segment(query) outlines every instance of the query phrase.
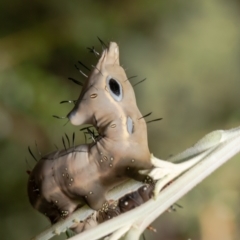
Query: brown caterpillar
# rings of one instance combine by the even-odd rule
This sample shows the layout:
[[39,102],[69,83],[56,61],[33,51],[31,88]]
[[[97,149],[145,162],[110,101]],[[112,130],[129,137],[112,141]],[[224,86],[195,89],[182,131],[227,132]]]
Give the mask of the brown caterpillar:
[[[87,203],[93,209],[107,213],[108,209],[106,205],[107,200],[105,196],[108,191],[129,178],[150,183],[152,179],[139,173],[139,170],[148,169],[152,168],[148,146],[147,137],[146,123],[137,106],[133,89],[123,69],[119,63],[119,49],[117,43],[111,42],[108,47],[103,52],[96,66],[93,70],[90,76],[83,86],[79,99],[77,100],[73,109],[68,115],[70,122],[75,125],[88,124],[92,124],[97,130],[99,135],[93,144],[84,144],[60,151],[56,151],[40,159],[30,174],[28,184],[28,194],[30,202],[34,208],[47,216],[53,224],[62,218],[65,218],[78,208]],[[130,200],[145,202],[144,201],[150,198],[143,194],[138,196],[129,194]],[[128,210],[130,206],[123,206],[120,200],[118,208],[121,213]]]

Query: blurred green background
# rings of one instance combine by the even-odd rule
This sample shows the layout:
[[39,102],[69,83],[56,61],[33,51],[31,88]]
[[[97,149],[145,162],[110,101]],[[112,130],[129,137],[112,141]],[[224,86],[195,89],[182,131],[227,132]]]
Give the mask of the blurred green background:
[[[133,83],[147,76],[148,80],[135,88],[138,104],[143,114],[153,111],[153,118],[164,117],[161,122],[148,124],[150,150],[158,157],[164,159],[185,149],[193,144],[205,134],[216,129],[227,129],[238,126],[240,122],[240,1],[234,0],[170,1],[145,0],[133,1],[126,0],[118,1],[78,1],[74,0],[70,1],[19,1],[9,0],[0,2],[0,180],[0,239],[27,239],[39,233],[50,224],[47,219],[32,208],[28,201],[26,189],[28,176],[25,171],[29,168],[25,161],[26,157],[31,167],[35,164],[27,150],[28,145],[36,153],[35,140],[43,154],[55,150],[54,144],[61,146],[61,136],[65,133],[71,134],[75,130],[77,143],[83,143],[84,139],[78,128],[70,125],[63,126],[66,121],[52,118],[53,114],[65,116],[73,106],[68,104],[60,105],[60,100],[77,99],[81,89],[66,79],[71,76],[81,81],[82,77],[74,67],[79,59],[89,66],[96,63],[96,58],[85,49],[94,45],[98,51],[102,51],[97,36],[106,41],[115,41],[120,45],[121,63],[127,70],[128,76],[139,75],[138,79],[132,79]],[[146,231],[146,239],[181,240],[219,239],[225,240],[240,239],[239,225],[240,221],[240,183],[240,156],[236,156],[178,202],[184,207],[175,213],[165,213],[151,225],[157,229],[157,233]]]

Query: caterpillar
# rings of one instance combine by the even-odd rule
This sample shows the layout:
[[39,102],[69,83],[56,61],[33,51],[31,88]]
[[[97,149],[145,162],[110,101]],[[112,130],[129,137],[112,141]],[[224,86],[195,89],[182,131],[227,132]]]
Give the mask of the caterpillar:
[[98,133],[97,137],[93,136],[95,140],[90,144],[84,144],[53,152],[41,158],[29,174],[28,187],[28,195],[31,205],[49,218],[52,224],[71,215],[77,209],[86,204],[91,208],[100,212],[99,222],[106,220],[111,214],[116,215],[129,210],[150,198],[152,186],[146,192],[144,187],[133,193],[129,193],[114,204],[114,211],[111,211],[106,197],[106,193],[124,181],[130,178],[147,183],[152,183],[152,179],[145,175],[139,173],[139,170],[152,169],[148,145],[146,123],[144,118],[138,109],[133,88],[119,62],[119,50],[118,45],[114,42],[110,42],[109,46],[103,50],[97,64],[84,84],[78,100],[74,102],[74,106],[67,116],[72,125],[90,124],[95,127]]

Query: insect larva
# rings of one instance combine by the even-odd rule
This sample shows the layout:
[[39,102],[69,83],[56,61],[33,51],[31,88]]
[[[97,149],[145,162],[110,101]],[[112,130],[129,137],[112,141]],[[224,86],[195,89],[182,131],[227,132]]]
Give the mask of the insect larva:
[[[102,45],[105,47],[97,64],[93,69],[87,80],[83,85],[81,93],[72,110],[67,116],[70,122],[75,125],[88,124],[93,125],[97,130],[97,135],[89,128],[84,128],[93,140],[92,144],[84,144],[67,148],[63,137],[64,150],[53,152],[41,158],[29,175],[28,188],[28,192],[30,203],[39,211],[48,217],[53,224],[62,218],[65,218],[70,215],[78,208],[87,203],[91,208],[104,213],[108,211],[106,208],[108,202],[105,196],[107,192],[129,178],[150,183],[152,182],[143,175],[138,170],[151,169],[150,154],[148,147],[146,123],[137,106],[134,92],[132,86],[119,62],[119,51],[117,43],[111,42],[108,47],[101,41]],[[141,189],[135,193],[132,193],[119,200],[119,204],[115,206],[114,215],[127,211],[136,206],[149,199],[151,190],[145,192]],[[85,69],[91,70],[82,63],[79,62]],[[80,82],[70,79],[77,84],[82,85]],[[69,146],[71,142],[66,135]]]

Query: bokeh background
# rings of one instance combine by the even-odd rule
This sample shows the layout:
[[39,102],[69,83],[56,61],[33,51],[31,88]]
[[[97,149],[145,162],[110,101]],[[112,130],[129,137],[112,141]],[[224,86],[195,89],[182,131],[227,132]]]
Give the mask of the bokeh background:
[[[26,149],[29,145],[37,157],[35,141],[43,154],[55,150],[54,144],[61,146],[61,137],[66,133],[70,135],[75,131],[77,144],[83,143],[84,139],[78,128],[70,125],[63,126],[67,121],[55,119],[51,115],[65,116],[72,108],[71,104],[59,104],[60,100],[77,99],[81,89],[66,79],[70,76],[80,80],[84,79],[74,67],[79,59],[89,66],[96,63],[96,58],[87,51],[86,47],[95,46],[97,50],[102,51],[97,35],[106,41],[115,41],[120,45],[121,63],[127,70],[128,76],[138,75],[138,79],[132,79],[133,84],[147,76],[148,80],[135,88],[138,104],[143,114],[153,111],[153,118],[163,117],[162,121],[148,124],[150,150],[158,157],[164,159],[189,147],[208,132],[218,129],[227,129],[238,126],[240,122],[240,6],[239,0],[165,1],[150,0],[94,1],[58,1],[54,0],[44,1],[19,1],[9,0],[0,2],[0,177],[0,235],[3,240],[27,239],[39,233],[50,224],[47,219],[32,208],[28,201],[26,189],[28,176],[26,171],[36,164]],[[215,240],[229,240],[240,239],[240,193],[240,156],[236,156],[228,163],[218,170],[178,202],[183,208],[171,213],[167,212],[151,225],[157,229],[157,234],[147,230],[145,234],[146,239],[178,240]],[[54,239],[65,239],[64,235]]]

